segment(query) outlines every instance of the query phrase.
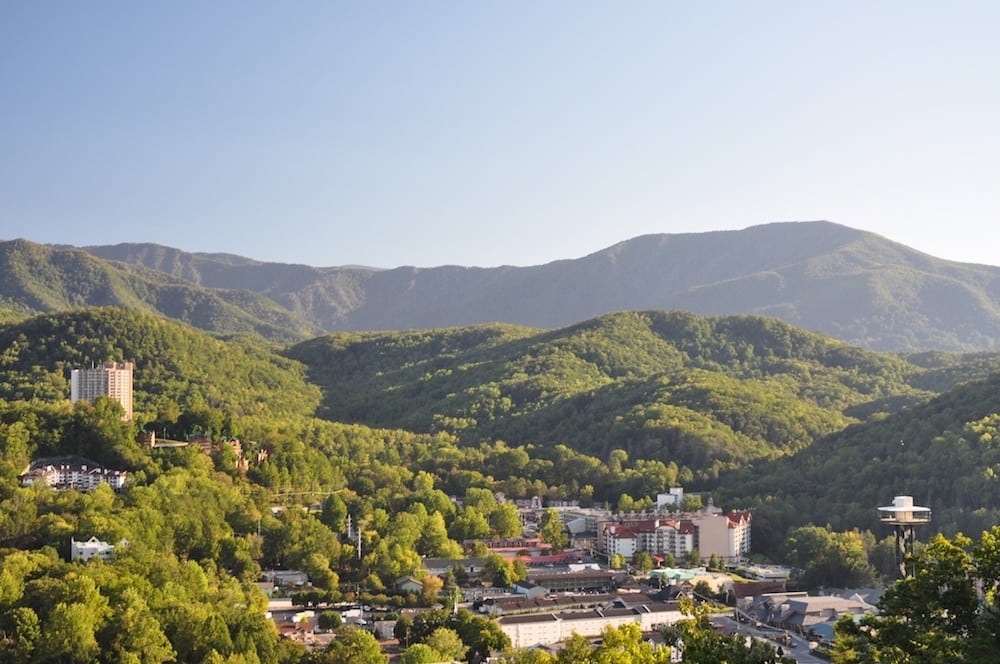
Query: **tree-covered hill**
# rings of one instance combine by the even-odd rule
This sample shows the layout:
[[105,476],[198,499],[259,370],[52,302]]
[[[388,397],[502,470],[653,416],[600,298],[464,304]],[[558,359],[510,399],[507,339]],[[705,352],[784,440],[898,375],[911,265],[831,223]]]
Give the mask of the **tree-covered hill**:
[[[814,440],[855,423],[916,404],[968,377],[961,360],[930,362],[930,369],[892,355],[869,352],[768,318],[735,316],[705,317],[676,312],[626,312],[608,315],[553,332],[499,325],[394,333],[340,333],[293,345],[287,354],[309,367],[309,376],[324,389],[324,417],[335,420],[416,431],[450,431],[466,444],[498,439],[513,444],[561,444],[606,459],[612,450],[623,450],[631,457],[678,463],[705,481],[727,468],[750,464],[807,448]],[[973,374],[983,376],[998,365],[996,357],[977,356]]]
[[656,234],[629,239],[589,255],[535,266],[466,267],[462,266],[372,268],[352,267],[314,267],[259,262],[224,254],[190,254],[151,244],[127,244],[85,249],[102,258],[137,264],[205,288],[244,288],[268,297],[287,311],[326,331],[425,329],[502,322],[552,330],[614,311],[644,309],[678,309],[706,315],[749,314],[772,316],[868,349],[899,352],[936,349],[970,351],[1000,348],[1000,267],[949,262],[921,253],[880,236],[829,222],[769,223],[737,231],[685,234]]
[[[107,307],[42,315],[0,325],[0,398],[7,404],[3,421],[23,420],[35,451],[85,453],[89,448],[64,448],[74,428],[68,401],[70,368],[94,362],[125,359],[135,362],[136,423],[177,438],[195,432],[241,436],[277,444],[278,457],[257,480],[268,486],[336,486],[364,493],[386,491],[409,479],[387,479],[400,468],[429,473],[438,487],[459,495],[471,486],[503,490],[513,496],[586,490],[590,499],[616,502],[621,494],[647,498],[677,481],[693,489],[717,490],[722,504],[755,507],[764,533],[812,522],[847,528],[873,523],[873,508],[905,490],[932,504],[945,524],[977,523],[994,515],[992,440],[996,438],[996,377],[979,383],[1000,365],[1000,355],[927,353],[903,357],[870,352],[765,317],[704,317],[675,312],[622,312],[553,331],[502,325],[406,332],[339,333],[280,349],[253,340],[225,340],[145,312]],[[117,456],[133,458],[131,447]]]
[[280,342],[288,342],[313,336],[319,330],[281,307],[265,296],[237,285],[229,289],[208,289],[142,266],[101,260],[82,250],[54,248],[18,240],[0,243],[0,310],[6,310],[5,318],[89,307],[116,306],[152,312],[219,334],[254,334]]
[[310,417],[319,404],[320,392],[305,380],[303,366],[277,355],[274,348],[259,341],[220,340],[204,332],[149,313],[112,307],[101,307],[42,315],[0,326],[0,399],[54,402],[69,399],[69,378],[71,369],[105,361],[132,361],[135,366],[134,378],[136,419],[153,422],[184,410],[215,413],[214,417],[276,419]]
[[781,537],[788,527],[807,523],[828,524],[835,530],[865,528],[888,535],[888,531],[878,525],[876,507],[891,504],[894,495],[913,495],[917,504],[933,508],[933,522],[921,538],[934,532],[978,534],[999,522],[1000,512],[1000,373],[986,379],[963,384],[928,402],[911,406],[889,416],[845,428],[790,456],[725,476],[719,486],[721,499],[755,507],[755,539],[760,525],[762,548],[769,545],[763,538]]

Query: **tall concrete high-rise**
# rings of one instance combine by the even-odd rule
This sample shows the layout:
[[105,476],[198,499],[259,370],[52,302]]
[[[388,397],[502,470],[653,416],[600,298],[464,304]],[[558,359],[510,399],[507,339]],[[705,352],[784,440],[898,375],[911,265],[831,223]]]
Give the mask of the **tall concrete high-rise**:
[[125,411],[124,420],[131,421],[133,414],[133,364],[129,362],[106,362],[88,369],[73,369],[71,373],[71,400],[74,404],[81,399],[92,402],[101,396],[107,396],[118,400],[122,405]]

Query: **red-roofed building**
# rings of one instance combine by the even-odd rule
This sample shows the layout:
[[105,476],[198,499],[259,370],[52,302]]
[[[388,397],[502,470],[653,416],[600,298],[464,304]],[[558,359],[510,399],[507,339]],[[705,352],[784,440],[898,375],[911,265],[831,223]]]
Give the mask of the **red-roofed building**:
[[708,560],[714,555],[724,561],[734,563],[748,556],[750,551],[752,514],[747,511],[724,514],[718,510],[708,509],[701,512],[686,514],[681,518],[659,519],[623,519],[616,523],[605,523],[599,538],[599,545],[607,556],[620,554],[629,560],[637,552],[643,551],[655,556],[673,555],[677,559],[683,558],[691,551],[697,549],[703,560]]
[[644,551],[653,555],[663,555],[670,554],[677,558],[682,557],[694,548],[695,534],[694,524],[690,520],[682,519],[648,520],[650,521],[634,522],[627,525],[606,524],[604,528],[603,542],[608,556],[619,554],[630,559],[636,552]]

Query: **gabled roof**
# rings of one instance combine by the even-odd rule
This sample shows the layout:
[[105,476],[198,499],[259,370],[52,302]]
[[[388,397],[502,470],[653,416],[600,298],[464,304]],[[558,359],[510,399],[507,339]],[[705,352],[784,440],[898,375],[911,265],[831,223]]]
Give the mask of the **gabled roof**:
[[728,524],[729,528],[735,528],[749,524],[752,519],[752,513],[748,511],[743,511],[741,512],[731,512],[725,515],[729,522]]

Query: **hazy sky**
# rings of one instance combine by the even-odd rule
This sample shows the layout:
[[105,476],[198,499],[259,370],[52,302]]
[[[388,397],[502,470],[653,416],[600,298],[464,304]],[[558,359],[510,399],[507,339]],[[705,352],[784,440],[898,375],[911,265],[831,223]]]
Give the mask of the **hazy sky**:
[[942,258],[1000,265],[1000,2],[847,1],[616,2],[548,1],[226,1],[45,2],[0,3],[0,238],[79,245],[150,241],[190,251],[225,251],[264,260],[317,265],[529,265],[588,254],[637,235],[735,229],[775,221],[824,219],[873,232]]

